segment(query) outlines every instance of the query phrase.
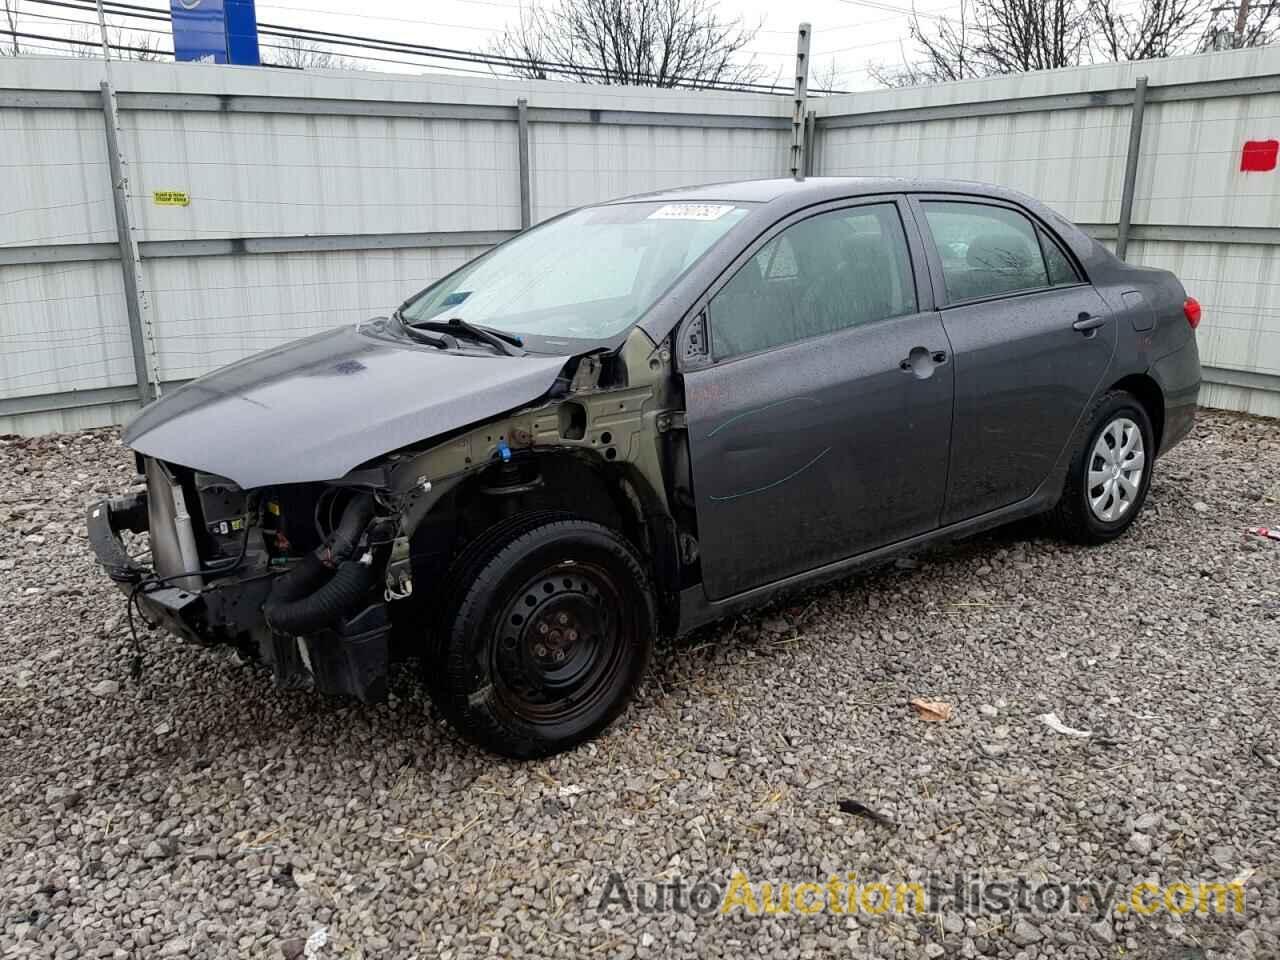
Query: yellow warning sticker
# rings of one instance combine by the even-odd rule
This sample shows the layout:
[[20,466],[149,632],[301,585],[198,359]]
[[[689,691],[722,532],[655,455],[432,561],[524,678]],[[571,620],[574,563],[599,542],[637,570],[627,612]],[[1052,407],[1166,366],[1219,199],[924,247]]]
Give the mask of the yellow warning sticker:
[[165,206],[189,206],[190,202],[190,197],[188,193],[184,191],[168,190],[159,190],[153,192],[153,200],[156,205]]

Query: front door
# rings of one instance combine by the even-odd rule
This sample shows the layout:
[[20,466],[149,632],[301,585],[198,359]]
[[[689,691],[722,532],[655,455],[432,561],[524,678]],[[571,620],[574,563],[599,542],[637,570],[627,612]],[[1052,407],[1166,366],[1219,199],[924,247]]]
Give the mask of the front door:
[[707,305],[711,355],[706,362],[684,372],[688,428],[703,577],[708,596],[716,600],[938,527],[942,508],[951,429],[953,372],[948,341],[937,312],[922,310],[912,262],[923,263],[922,249],[903,229],[904,203],[887,199],[798,216],[779,225],[745,253]]
[[941,316],[954,351],[956,387],[955,418],[944,524],[961,521],[1017,502],[1031,496],[1052,471],[1108,366],[1116,345],[1115,322],[1107,305],[1085,278],[1058,239],[1016,207],[995,201],[922,198],[919,203],[921,229],[933,243],[935,284],[946,293]]

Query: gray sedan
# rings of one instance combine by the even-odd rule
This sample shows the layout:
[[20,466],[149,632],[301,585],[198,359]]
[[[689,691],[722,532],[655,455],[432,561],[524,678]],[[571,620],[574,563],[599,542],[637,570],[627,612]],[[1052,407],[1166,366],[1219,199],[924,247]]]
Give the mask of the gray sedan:
[[[89,534],[104,568],[127,594],[130,608],[191,642],[232,644],[269,667],[277,684],[374,700],[384,695],[389,662],[405,655],[421,663],[434,700],[459,731],[484,747],[514,757],[544,756],[595,735],[622,712],[642,677],[656,636],[680,634],[793,589],[1022,517],[1046,513],[1065,537],[1097,545],[1121,535],[1140,515],[1157,459],[1191,430],[1201,374],[1195,335],[1201,309],[1170,272],[1130,266],[1033,198],[976,183],[873,179],[736,182],[639,196],[575,210],[524,233],[442,278],[386,316],[322,333],[241,361],[179,389],[143,410],[126,432],[147,489],[90,508]],[[121,545],[121,532],[149,533],[153,566],[140,566]]]

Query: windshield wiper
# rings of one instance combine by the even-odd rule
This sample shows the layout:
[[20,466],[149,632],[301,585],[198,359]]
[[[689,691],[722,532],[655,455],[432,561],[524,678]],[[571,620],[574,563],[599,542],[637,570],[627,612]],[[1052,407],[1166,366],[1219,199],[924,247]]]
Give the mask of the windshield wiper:
[[402,311],[398,308],[392,315],[392,319],[396,321],[407,336],[416,341],[430,345],[440,349],[448,349],[450,345],[445,339],[414,329],[403,316]]
[[407,329],[429,330],[456,335],[461,332],[474,339],[488,344],[501,353],[508,356],[523,356],[527,352],[523,350],[523,342],[518,336],[489,328],[476,325],[455,316],[446,322],[431,320],[418,321],[410,323],[402,318],[402,323]]

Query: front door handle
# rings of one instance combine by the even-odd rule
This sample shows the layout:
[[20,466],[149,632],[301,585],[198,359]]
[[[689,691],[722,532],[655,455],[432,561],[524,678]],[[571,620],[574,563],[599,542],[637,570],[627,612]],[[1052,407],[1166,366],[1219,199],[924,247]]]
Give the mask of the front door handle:
[[1107,316],[1097,315],[1091,315],[1086,312],[1081,312],[1076,320],[1072,324],[1073,329],[1080,332],[1089,332],[1105,324],[1107,320]]
[[907,357],[899,361],[899,367],[902,371],[912,373],[919,379],[926,379],[933,375],[935,367],[946,363],[948,358],[946,351],[930,351],[922,346],[917,346],[912,349]]

